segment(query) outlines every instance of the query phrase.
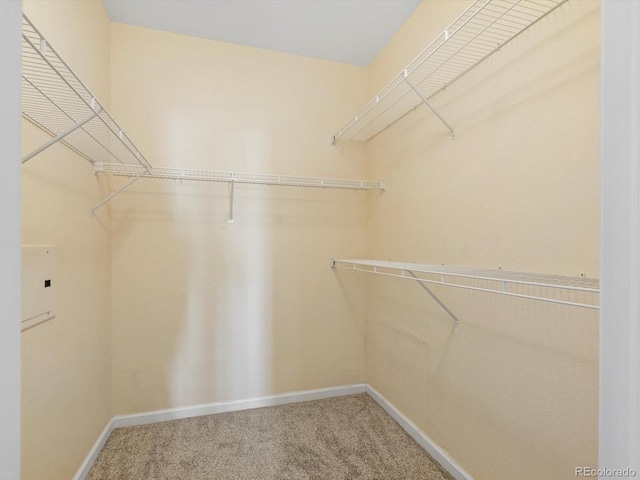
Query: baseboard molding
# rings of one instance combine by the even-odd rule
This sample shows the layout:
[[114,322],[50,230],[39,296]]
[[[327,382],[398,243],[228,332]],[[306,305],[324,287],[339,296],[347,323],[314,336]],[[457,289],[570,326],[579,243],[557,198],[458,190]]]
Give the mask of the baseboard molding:
[[115,427],[113,425],[113,418],[110,419],[91,449],[72,480],[84,480],[87,476],[98,457],[101,451]]
[[440,447],[392,404],[376,390],[369,385],[366,385],[366,393],[370,396],[425,450],[444,468],[457,480],[474,480],[468,472],[467,472],[458,464]]
[[366,386],[362,384],[289,393],[244,400],[208,404],[179,408],[175,408],[136,414],[116,416],[113,419],[114,428],[140,425],[201,416],[243,410],[316,400],[362,393],[366,392]]
[[214,403],[180,408],[174,408],[136,414],[114,416],[109,422],[92,448],[76,474],[72,480],[85,480],[94,463],[112,431],[116,428],[141,425],[167,421],[251,409],[323,399],[355,394],[366,393],[366,384],[355,384],[346,386],[295,392],[238,401]]
[[173,420],[265,407],[323,399],[355,394],[366,393],[370,396],[420,445],[457,480],[472,480],[474,479],[444,451],[393,405],[371,386],[364,384],[346,386],[288,393],[239,401],[215,403],[179,408],[174,408],[136,414],[114,416],[107,424],[72,480],[85,480],[104,445],[115,428],[142,425]]

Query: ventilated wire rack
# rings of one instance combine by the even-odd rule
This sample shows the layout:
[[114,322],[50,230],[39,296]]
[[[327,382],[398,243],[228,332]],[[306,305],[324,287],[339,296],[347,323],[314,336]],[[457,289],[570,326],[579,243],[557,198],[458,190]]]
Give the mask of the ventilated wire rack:
[[[51,136],[50,140],[22,158],[23,164],[53,144],[61,142],[93,164],[95,172],[130,177],[129,181],[108,196],[92,209],[92,213],[139,180],[146,178],[154,178],[225,182],[231,184],[231,202],[233,202],[233,185],[241,183],[358,190],[385,189],[384,182],[375,181],[226,172],[202,170],[167,168],[153,168],[86,86],[48,43],[27,17],[23,15],[22,72],[22,83],[23,117]],[[230,222],[233,213],[231,205]]]
[[147,171],[144,167],[136,165],[106,164],[95,164],[95,173],[103,173],[118,176],[167,179],[235,183],[276,185],[340,189],[365,190],[375,189],[384,190],[385,186],[384,182],[376,181],[292,176],[218,171],[153,167]]
[[553,303],[595,310],[599,309],[599,280],[590,278],[549,275],[456,267],[360,259],[336,259],[331,262],[333,267],[365,272],[416,281],[422,285],[429,284],[440,285]]
[[[334,136],[334,141],[340,139],[367,141],[394,123],[421,104],[429,100],[464,75],[515,37],[568,0],[476,0],[437,37],[401,72],[395,77],[346,124]],[[453,130],[440,115],[436,114],[453,134]]]
[[51,136],[51,140],[25,156],[22,161],[24,163],[45,149],[59,141],[63,143],[90,162],[107,162],[134,163],[149,168],[148,162],[92,93],[51,46],[44,37],[27,18],[23,16],[22,29],[23,33],[22,52],[22,102],[23,116]]
[[329,189],[370,190],[385,190],[385,182],[376,181],[293,176],[202,170],[175,168],[153,167],[149,168],[137,165],[105,164],[95,162],[94,167],[95,174],[109,174],[115,176],[129,177],[128,182],[112,193],[95,207],[91,212],[95,211],[134,183],[142,179],[148,178],[199,181],[225,183],[230,185],[230,196],[229,223],[234,223],[233,216],[234,188],[236,184],[254,184],[305,187]]

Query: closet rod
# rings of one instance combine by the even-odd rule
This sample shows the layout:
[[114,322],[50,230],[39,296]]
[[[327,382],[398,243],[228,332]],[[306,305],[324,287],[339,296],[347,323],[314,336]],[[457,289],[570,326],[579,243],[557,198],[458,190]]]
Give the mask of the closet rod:
[[[519,298],[541,301],[582,308],[598,310],[600,305],[593,298],[599,294],[599,281],[595,279],[514,272],[507,272],[500,270],[488,270],[397,262],[360,259],[333,259],[331,267],[346,269],[433,284],[504,295]],[[557,297],[560,292],[574,296],[576,301],[562,299]],[[477,285],[483,282],[483,286]]]

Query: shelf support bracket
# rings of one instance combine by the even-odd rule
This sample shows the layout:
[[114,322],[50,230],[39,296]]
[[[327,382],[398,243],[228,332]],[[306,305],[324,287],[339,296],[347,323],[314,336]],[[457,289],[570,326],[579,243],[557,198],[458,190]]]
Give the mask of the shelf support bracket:
[[436,302],[453,318],[455,327],[457,329],[459,329],[460,325],[458,318],[454,315],[450,309],[436,296],[428,286],[417,277],[413,271],[409,270],[404,270],[410,275],[414,278],[417,282]]
[[230,183],[230,191],[229,218],[228,222],[229,224],[233,224],[234,222],[233,215],[234,199],[235,181],[232,180]]
[[450,132],[453,140],[455,137],[455,133],[451,126],[447,123],[445,119],[436,111],[428,101],[407,78],[407,72],[405,69],[404,74],[404,80],[410,87],[418,96],[422,101],[436,116],[447,128]]
[[124,185],[112,193],[92,209],[91,214],[92,218],[94,215],[96,210],[97,210],[116,196],[132,185],[140,179],[149,172],[147,168],[139,174],[130,180]]
[[76,123],[68,129],[53,137],[48,141],[24,157],[23,158],[21,163],[24,164],[31,159],[48,148],[83,126],[98,115],[99,115],[100,111],[96,111],[81,121]]

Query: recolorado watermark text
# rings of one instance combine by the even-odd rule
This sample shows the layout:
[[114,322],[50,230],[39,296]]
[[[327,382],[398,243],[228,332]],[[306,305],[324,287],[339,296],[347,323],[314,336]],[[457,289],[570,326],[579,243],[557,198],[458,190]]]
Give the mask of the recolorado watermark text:
[[607,478],[631,478],[637,476],[637,472],[631,468],[604,468],[582,467],[575,467],[575,476],[578,477]]

